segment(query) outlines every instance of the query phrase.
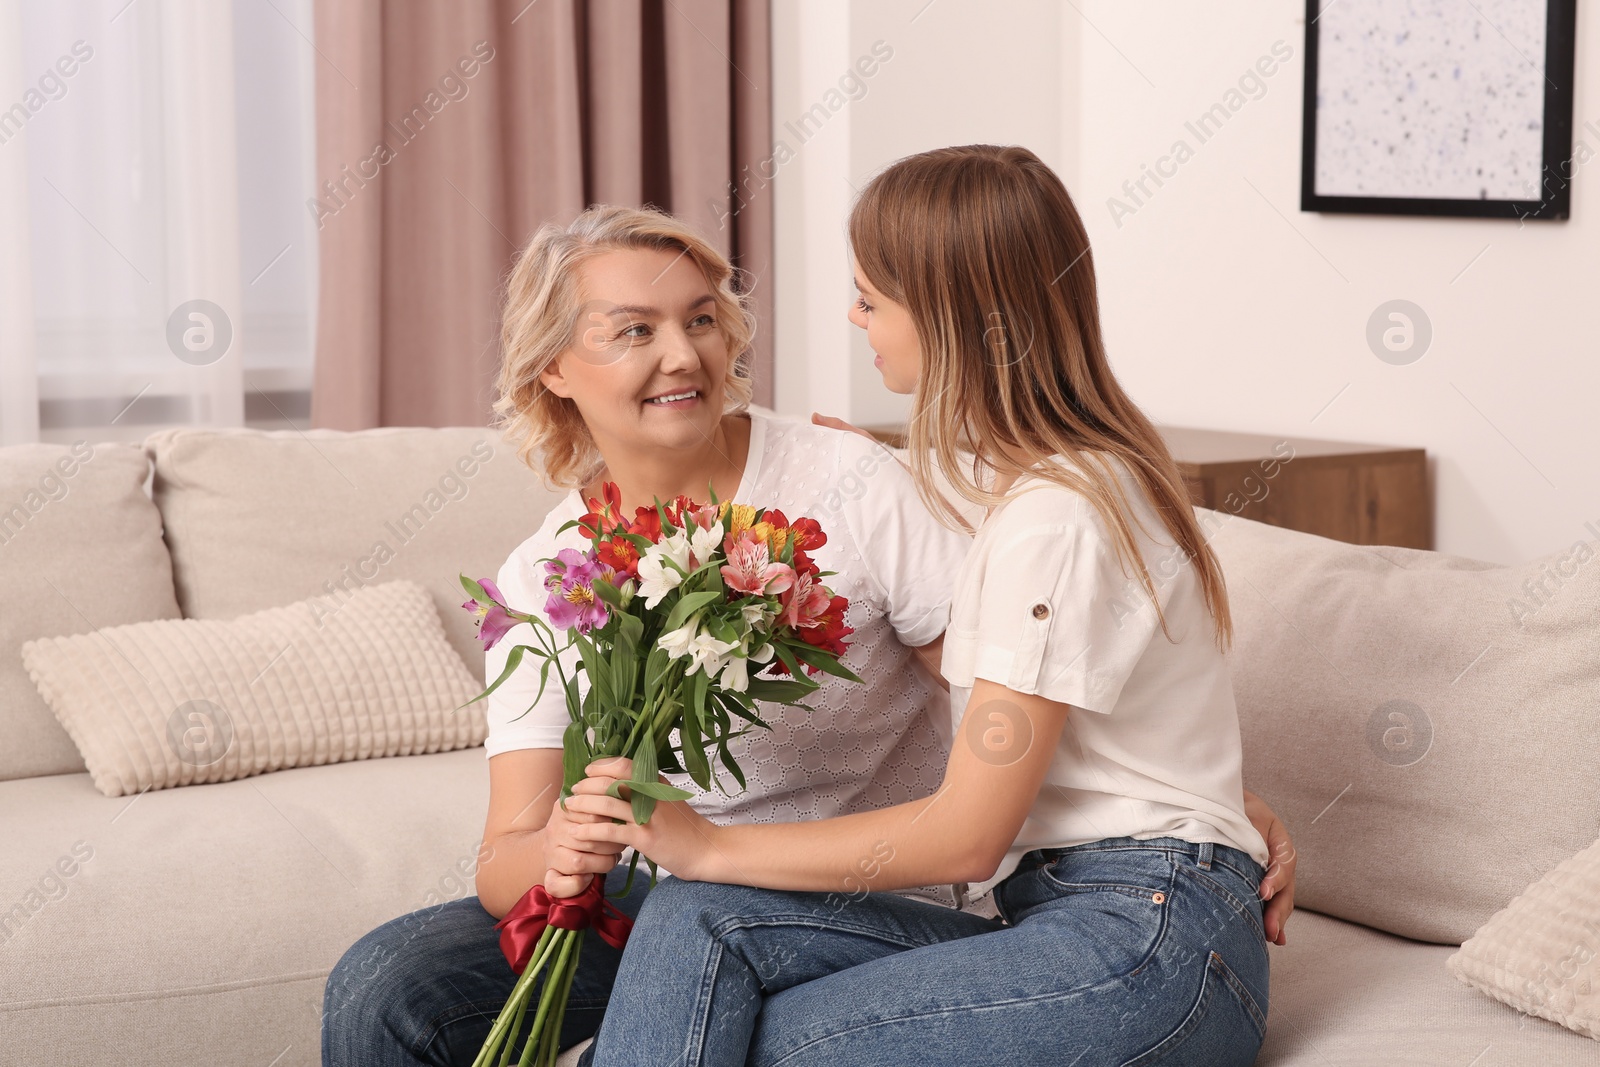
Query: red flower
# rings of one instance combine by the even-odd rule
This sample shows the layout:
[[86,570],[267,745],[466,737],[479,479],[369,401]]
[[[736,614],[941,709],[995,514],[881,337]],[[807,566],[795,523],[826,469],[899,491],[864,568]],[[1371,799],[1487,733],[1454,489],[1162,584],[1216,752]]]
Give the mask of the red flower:
[[844,616],[849,602],[844,596],[834,595],[826,611],[817,620],[815,625],[801,628],[797,632],[801,639],[811,645],[842,656],[848,646],[844,639],[855,631],[844,623]]
[[797,573],[814,577],[820,572],[820,568],[803,549],[796,547],[793,554],[792,566]]
[[580,530],[592,540],[611,533],[623,524],[620,517],[621,505],[620,489],[615,482],[605,482],[602,487],[603,500],[590,497],[587,502],[590,509],[580,520]]
[[636,510],[635,521],[627,527],[629,533],[640,535],[647,537],[654,543],[659,542],[662,535],[661,514],[653,507],[641,507]]
[[803,517],[794,521],[790,526],[794,536],[797,550],[814,550],[821,547],[827,543],[827,537],[816,520]]
[[618,585],[623,578],[637,578],[637,567],[640,556],[638,549],[632,542],[622,537],[615,537],[610,540],[602,542],[597,549],[597,558],[617,572]]

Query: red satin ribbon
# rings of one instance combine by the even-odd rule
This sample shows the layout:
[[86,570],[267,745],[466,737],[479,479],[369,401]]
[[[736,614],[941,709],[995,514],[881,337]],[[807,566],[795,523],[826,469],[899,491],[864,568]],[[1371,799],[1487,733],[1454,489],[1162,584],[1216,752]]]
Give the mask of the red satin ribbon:
[[534,885],[495,926],[500,932],[500,946],[513,971],[520,976],[529,963],[536,945],[547,926],[570,930],[581,930],[593,926],[597,934],[612,947],[622,950],[634,922],[603,896],[604,875],[596,875],[586,889],[575,897],[552,898],[542,883]]

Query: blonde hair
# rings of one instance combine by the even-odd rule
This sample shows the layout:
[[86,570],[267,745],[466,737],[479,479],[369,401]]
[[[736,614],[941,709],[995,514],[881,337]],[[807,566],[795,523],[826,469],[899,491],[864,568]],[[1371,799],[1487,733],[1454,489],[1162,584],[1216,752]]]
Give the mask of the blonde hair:
[[732,358],[724,386],[724,413],[742,412],[751,400],[752,384],[748,362],[755,322],[741,290],[741,278],[726,258],[682,221],[660,210],[595,205],[582,212],[570,225],[543,224],[520,253],[508,278],[502,314],[502,361],[493,408],[498,417],[495,424],[516,447],[519,457],[554,487],[581,487],[597,475],[604,463],[574,402],[546,389],[538,376],[575,342],[581,313],[578,268],[585,260],[605,252],[630,249],[677,252],[699,267],[712,291],[718,328]]
[[982,473],[1019,476],[1025,472],[1087,497],[1111,531],[1125,574],[1131,562],[1170,640],[1155,584],[1128,525],[1129,503],[1108,456],[1123,462],[1198,575],[1219,648],[1228,647],[1232,626],[1223,573],[1199,526],[1178,467],[1153,425],[1126,395],[1110,369],[1101,334],[1093,263],[1086,231],[1063,183],[1036,155],[1024,148],[975,145],[929,151],[900,160],[875,177],[861,193],[850,215],[849,237],[858,264],[869,285],[908,310],[920,340],[922,363],[906,440],[915,482],[926,504],[950,525],[965,525],[937,488],[934,466],[962,498],[991,507],[1008,499],[983,488]]

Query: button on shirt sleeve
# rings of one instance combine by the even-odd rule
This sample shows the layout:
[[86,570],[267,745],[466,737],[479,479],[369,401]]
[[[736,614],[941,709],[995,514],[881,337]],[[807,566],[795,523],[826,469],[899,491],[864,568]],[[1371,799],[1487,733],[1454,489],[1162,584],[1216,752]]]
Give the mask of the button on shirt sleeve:
[[837,496],[825,495],[825,504],[834,498],[866,565],[866,572],[880,589],[892,627],[903,646],[918,647],[938,638],[948,626],[953,577],[971,545],[970,537],[942,525],[925,507],[910,475],[886,446],[854,434],[841,434]]
[[1140,583],[1121,568],[1115,549],[1094,522],[1027,526],[997,539],[989,546],[981,573],[973,674],[1021,693],[1032,694],[1094,712],[1111,713],[1126,682],[1159,627],[1155,611]]

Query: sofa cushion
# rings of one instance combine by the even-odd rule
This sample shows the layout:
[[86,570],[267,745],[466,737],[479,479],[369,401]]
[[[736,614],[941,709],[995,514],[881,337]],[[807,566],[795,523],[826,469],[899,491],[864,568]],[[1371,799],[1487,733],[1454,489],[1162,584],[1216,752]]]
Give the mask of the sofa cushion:
[[1271,978],[1266,1039],[1253,1067],[1365,1067],[1409,1064],[1466,1067],[1574,1067],[1595,1064],[1600,1053],[1595,1042],[1542,1019],[1527,1016],[1461,985],[1445,970],[1452,948],[1415,942],[1298,908],[1287,924],[1287,945],[1269,945]]
[[1458,945],[1529,884],[1594,840],[1600,812],[1600,566],[1586,541],[1524,566],[1506,567],[1419,550],[1355,546],[1204,510],[1200,515],[1226,576],[1237,634],[1232,666],[1243,736],[1245,782],[1286,820],[1299,853],[1297,904],[1419,940]]
[[472,895],[487,797],[487,776],[481,747],[453,752],[294,769],[259,777],[108,800],[83,773],[0,783],[0,955],[0,1029],[5,1063],[84,1064],[115,1060],[136,1067],[178,1067],[218,1063],[310,1067],[318,1064],[324,984],[331,967],[360,936],[390,919],[448,900]]
[[21,651],[29,672],[87,761],[97,788],[108,797],[197,783],[217,782],[295,767],[377,757],[428,753],[481,745],[487,732],[483,703],[467,703],[483,688],[447,642],[430,594],[414,581],[393,581],[360,588],[344,604],[322,597],[229,620],[180,619],[146,622],[26,643]]
[[1546,1018],[1600,1041],[1600,909],[1600,844],[1599,840],[1534,883],[1474,934],[1448,961],[1449,970],[1461,981],[1523,1012]]
[[143,445],[155,460],[154,496],[165,521],[179,603],[186,617],[225,619],[318,595],[344,598],[365,584],[403,578],[419,582],[432,593],[449,639],[475,676],[483,676],[483,649],[476,641],[458,575],[493,577],[515,546],[535,532],[556,498],[494,430],[479,428],[386,428],[356,432],[171,429],[151,434]]
[[82,440],[72,445],[30,444],[0,448],[0,756],[0,780],[83,771],[84,760],[26,674],[19,652],[22,643],[38,637],[85,633],[104,626],[175,617],[179,614],[159,513],[144,490],[150,463],[137,448],[113,443],[88,444]]

